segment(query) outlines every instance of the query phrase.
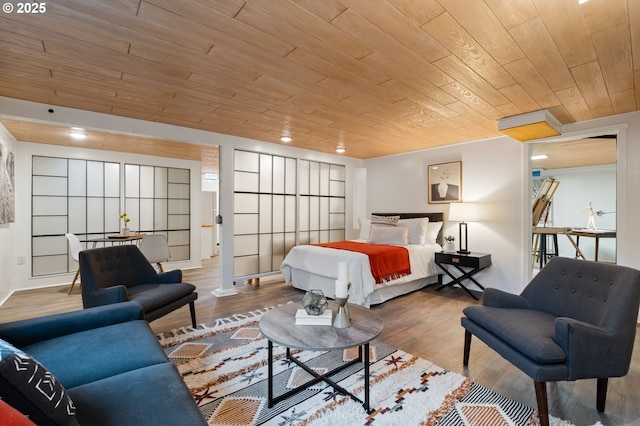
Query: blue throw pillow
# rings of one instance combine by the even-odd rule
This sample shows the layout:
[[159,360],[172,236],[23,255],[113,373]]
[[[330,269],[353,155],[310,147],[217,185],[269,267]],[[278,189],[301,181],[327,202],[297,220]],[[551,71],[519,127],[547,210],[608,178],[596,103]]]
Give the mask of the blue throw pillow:
[[75,407],[62,385],[57,381],[53,375],[38,362],[22,351],[16,348],[7,342],[0,339],[0,398],[22,413],[28,416],[30,420],[41,426],[48,425],[68,425],[79,426],[75,416]]

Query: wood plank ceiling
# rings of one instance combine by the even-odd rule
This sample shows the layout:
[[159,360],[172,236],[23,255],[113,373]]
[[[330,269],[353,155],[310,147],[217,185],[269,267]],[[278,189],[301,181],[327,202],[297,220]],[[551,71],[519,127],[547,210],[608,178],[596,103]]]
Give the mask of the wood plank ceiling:
[[640,0],[592,0],[580,5],[577,0],[108,0],[63,0],[46,3],[46,12],[36,15],[13,12],[0,14],[0,96],[183,126],[277,143],[281,134],[293,136],[292,146],[330,153],[341,143],[349,156],[363,159],[498,136],[497,118],[548,108],[563,124],[638,110],[640,105]]

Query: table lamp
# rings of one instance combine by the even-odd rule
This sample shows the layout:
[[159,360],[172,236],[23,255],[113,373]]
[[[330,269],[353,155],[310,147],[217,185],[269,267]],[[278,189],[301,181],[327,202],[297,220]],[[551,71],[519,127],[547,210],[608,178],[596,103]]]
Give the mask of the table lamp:
[[471,253],[468,249],[468,241],[467,222],[478,221],[478,205],[474,203],[465,203],[461,202],[459,203],[451,203],[449,209],[449,221],[455,221],[459,222],[459,248],[458,253],[465,254]]

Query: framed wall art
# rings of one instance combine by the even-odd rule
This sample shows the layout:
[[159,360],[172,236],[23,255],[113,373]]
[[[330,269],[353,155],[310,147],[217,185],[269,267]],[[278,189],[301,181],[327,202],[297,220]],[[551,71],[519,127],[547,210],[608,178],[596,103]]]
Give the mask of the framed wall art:
[[10,223],[15,222],[15,176],[14,154],[6,148],[4,144],[0,143],[0,224]]
[[461,202],[462,184],[462,161],[434,164],[428,166],[428,203],[442,203]]

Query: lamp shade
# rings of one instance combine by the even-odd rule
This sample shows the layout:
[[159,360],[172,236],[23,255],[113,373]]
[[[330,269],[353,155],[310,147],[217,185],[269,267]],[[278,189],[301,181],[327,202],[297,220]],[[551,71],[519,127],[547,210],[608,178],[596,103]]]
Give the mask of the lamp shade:
[[479,220],[479,207],[477,203],[465,203],[462,202],[458,203],[451,203],[449,209],[449,214],[448,221],[467,222],[473,222]]

